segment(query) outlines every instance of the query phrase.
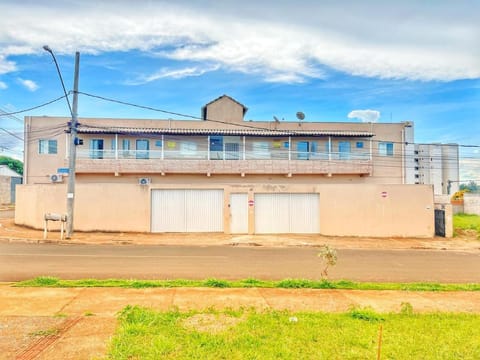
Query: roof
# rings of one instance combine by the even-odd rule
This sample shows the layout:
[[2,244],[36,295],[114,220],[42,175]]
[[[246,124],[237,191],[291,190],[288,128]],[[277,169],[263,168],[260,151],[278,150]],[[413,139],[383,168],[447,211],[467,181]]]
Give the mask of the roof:
[[163,135],[214,135],[239,136],[243,135],[248,136],[265,136],[269,137],[288,136],[298,137],[299,136],[322,136],[345,137],[373,137],[375,133],[363,131],[325,130],[273,130],[248,128],[226,129],[203,129],[181,128],[147,128],[125,127],[99,127],[79,126],[77,131],[81,134],[140,134]]
[[0,165],[0,176],[17,177],[22,177],[22,175],[9,168],[7,165]]

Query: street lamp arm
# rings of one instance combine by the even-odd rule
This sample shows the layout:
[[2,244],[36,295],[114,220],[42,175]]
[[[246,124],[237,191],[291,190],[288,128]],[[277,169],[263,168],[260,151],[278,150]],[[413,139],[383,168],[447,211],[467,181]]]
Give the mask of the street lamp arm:
[[72,109],[68,96],[63,79],[60,69],[55,56],[52,50],[48,45],[44,45],[43,48],[46,51],[50,53],[53,59],[59,76],[61,83],[70,112],[70,113],[73,118],[73,113]]

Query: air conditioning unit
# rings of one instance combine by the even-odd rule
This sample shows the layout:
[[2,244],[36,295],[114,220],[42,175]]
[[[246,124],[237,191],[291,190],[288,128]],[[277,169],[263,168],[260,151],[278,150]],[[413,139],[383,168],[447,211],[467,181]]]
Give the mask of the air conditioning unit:
[[151,183],[151,179],[149,178],[139,178],[138,180],[138,184],[141,185],[147,185]]
[[50,177],[49,178],[50,182],[55,183],[59,183],[63,182],[63,175],[61,174],[52,174],[48,176]]

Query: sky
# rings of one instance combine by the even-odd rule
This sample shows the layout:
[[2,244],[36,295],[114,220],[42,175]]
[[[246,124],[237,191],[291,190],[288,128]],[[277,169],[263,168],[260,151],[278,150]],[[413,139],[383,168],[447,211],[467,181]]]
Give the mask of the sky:
[[[106,1],[0,0],[0,155],[22,158],[23,117],[33,115],[69,116],[67,102],[63,99],[46,106],[9,116],[1,115],[34,107],[63,96],[63,91],[52,57],[41,47],[48,44],[56,56],[68,91],[73,88],[74,59],[76,51],[80,52],[80,72],[79,91],[187,115],[200,116],[200,107],[225,93],[248,107],[247,120],[295,119],[295,113],[303,111],[306,121],[347,122],[390,122],[413,121],[415,125],[415,141],[419,143],[455,143],[480,146],[480,0],[374,1],[280,0],[152,1]],[[176,118],[166,114],[118,104],[80,94],[78,112],[80,117],[141,118]],[[480,147],[461,146],[461,180],[480,180]]]

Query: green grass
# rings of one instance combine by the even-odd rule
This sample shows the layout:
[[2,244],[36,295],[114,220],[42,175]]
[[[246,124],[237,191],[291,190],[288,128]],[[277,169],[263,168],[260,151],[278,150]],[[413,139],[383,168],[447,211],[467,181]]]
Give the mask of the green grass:
[[454,229],[457,230],[457,229],[462,230],[475,230],[480,236],[480,217],[479,215],[475,215],[459,213],[460,214],[455,214],[453,220]]
[[[451,359],[480,359],[480,316],[469,314],[417,314],[409,312],[394,314],[376,314],[372,309],[353,309],[346,313],[339,314],[303,312],[297,313],[278,311],[259,312],[248,310],[218,312],[211,310],[204,312],[181,312],[177,311],[161,312],[130,306],[121,311],[119,325],[109,347],[108,359],[258,359],[377,359],[379,326],[383,329],[381,359],[421,359],[428,360]],[[209,316],[217,326],[214,332],[197,320],[195,327],[188,320],[199,316]],[[226,323],[224,318],[231,318],[233,322]]]
[[95,279],[65,280],[53,277],[38,277],[36,278],[16,283],[15,286],[22,287],[56,287],[60,288],[79,287],[110,287],[133,288],[164,288],[187,287],[233,288],[248,288],[255,287],[259,288],[316,289],[365,290],[394,290],[417,291],[480,291],[480,284],[475,283],[469,284],[450,284],[428,283],[383,283],[355,282],[344,280],[337,281],[319,280],[293,279],[287,279],[279,281],[274,281],[250,279],[231,281],[217,279],[195,280],[187,280],[183,279],[175,280],[137,280],[113,279],[99,280]]

